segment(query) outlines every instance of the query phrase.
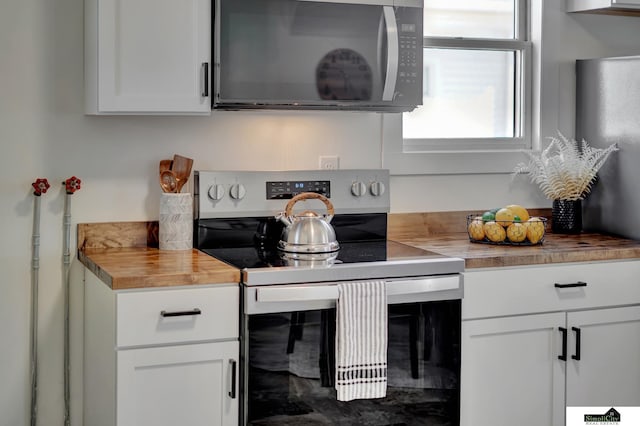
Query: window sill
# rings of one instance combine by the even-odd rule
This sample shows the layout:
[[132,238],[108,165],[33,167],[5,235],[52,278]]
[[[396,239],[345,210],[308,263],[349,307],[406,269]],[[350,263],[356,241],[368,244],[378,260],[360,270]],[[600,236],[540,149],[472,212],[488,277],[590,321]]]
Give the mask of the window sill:
[[512,173],[517,164],[527,159],[521,151],[462,151],[457,152],[409,153],[385,153],[383,160],[383,167],[390,170],[390,175],[432,175],[455,174],[487,174]]
[[526,161],[526,157],[521,149],[513,150],[438,151],[428,152],[403,152],[401,121],[401,114],[385,114],[383,120],[382,166],[390,170],[390,175],[435,175],[458,174],[510,174],[518,163]]

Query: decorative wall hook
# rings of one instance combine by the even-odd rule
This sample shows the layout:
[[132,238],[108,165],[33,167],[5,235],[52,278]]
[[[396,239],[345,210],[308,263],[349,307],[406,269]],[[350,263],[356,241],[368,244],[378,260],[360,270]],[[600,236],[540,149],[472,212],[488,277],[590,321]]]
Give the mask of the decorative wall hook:
[[32,184],[33,189],[34,187],[34,195],[39,196],[44,193],[46,193],[50,186],[47,179],[45,178],[39,178],[34,182]]
[[81,181],[78,177],[73,176],[70,178],[65,180],[62,184],[65,185],[65,189],[67,193],[68,194],[72,194],[81,189]]

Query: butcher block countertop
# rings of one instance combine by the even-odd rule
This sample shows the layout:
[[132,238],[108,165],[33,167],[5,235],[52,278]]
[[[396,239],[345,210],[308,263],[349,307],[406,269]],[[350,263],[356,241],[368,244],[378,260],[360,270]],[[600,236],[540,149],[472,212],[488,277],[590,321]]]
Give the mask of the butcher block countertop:
[[[438,213],[389,214],[389,239],[445,255],[462,258],[465,260],[465,269],[478,268],[516,266],[571,262],[610,261],[628,259],[640,259],[640,242],[614,236],[584,232],[578,235],[554,234],[550,232],[550,224],[547,224],[547,231],[543,244],[527,246],[494,245],[470,242],[466,230],[466,215],[475,212],[442,212]],[[536,216],[549,217],[551,212],[547,209],[529,211]]]
[[157,222],[117,222],[111,223],[78,224],[78,258],[83,265],[114,290],[137,288],[208,284],[240,283],[240,271],[197,250],[159,250],[157,240]]
[[[159,250],[157,240],[158,222],[115,222],[115,223],[78,224],[78,258],[82,264],[114,290],[136,288],[207,284],[240,283],[240,271],[197,250],[173,251]],[[578,235],[562,235],[550,233],[549,223],[543,244],[531,246],[512,246],[471,243],[466,232],[466,216],[472,212],[413,213],[398,213],[389,215],[388,239],[445,255],[463,258],[467,269],[573,262],[611,261],[629,259],[640,259],[640,242],[596,233],[582,233]],[[550,217],[550,209],[530,210],[532,215]]]

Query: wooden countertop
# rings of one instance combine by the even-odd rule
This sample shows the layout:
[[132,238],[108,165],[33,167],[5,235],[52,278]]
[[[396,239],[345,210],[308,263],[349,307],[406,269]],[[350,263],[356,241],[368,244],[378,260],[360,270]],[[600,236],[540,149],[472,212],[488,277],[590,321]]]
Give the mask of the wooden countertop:
[[[114,290],[136,288],[240,282],[240,271],[197,250],[175,251],[158,250],[157,245],[157,222],[118,222],[116,223],[78,224],[78,260]],[[438,213],[389,214],[389,239],[441,254],[465,259],[465,268],[481,268],[572,262],[610,261],[626,259],[640,259],[640,242],[628,239],[594,233],[584,233],[577,235],[565,235],[551,234],[548,229],[543,244],[532,246],[511,246],[471,243],[466,233],[466,215],[473,212],[444,212]],[[532,210],[533,215],[549,216],[549,210]]]
[[91,271],[114,290],[136,288],[174,286],[183,285],[206,284],[240,283],[240,273],[239,269],[232,267],[197,250],[168,251],[145,247],[124,247],[122,248],[92,248],[83,250],[78,253],[79,260]]
[[625,259],[640,259],[640,242],[624,239],[617,237],[591,233],[583,233],[579,235],[562,235],[547,233],[543,243],[535,246],[512,246],[483,244],[470,242],[466,233],[450,233],[424,238],[415,238],[397,239],[397,241],[437,253],[455,257],[463,258],[467,269],[476,268],[514,266],[572,262],[609,261]]
[[240,270],[196,250],[158,250],[157,245],[157,222],[120,222],[112,223],[78,224],[78,258],[83,265],[114,290],[135,288],[159,287],[186,285],[236,283],[240,283]]
[[[640,242],[624,238],[596,233],[582,233],[578,235],[552,234],[548,228],[543,244],[531,246],[517,246],[495,245],[471,242],[466,232],[466,215],[474,212],[444,212],[442,213],[414,213],[389,215],[389,238],[399,242],[446,255],[465,259],[465,268],[498,267],[573,262],[610,261],[626,259],[640,259]],[[548,210],[532,210],[536,216],[549,216]]]

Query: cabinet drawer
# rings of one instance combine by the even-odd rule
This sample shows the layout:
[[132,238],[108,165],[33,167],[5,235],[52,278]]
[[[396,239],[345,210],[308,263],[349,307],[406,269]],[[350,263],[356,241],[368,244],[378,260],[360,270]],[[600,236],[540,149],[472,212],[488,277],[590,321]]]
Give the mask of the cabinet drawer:
[[[468,319],[583,309],[640,303],[640,261],[621,261],[615,262],[562,264],[527,267],[470,270],[465,273],[465,294],[462,306],[462,319]],[[571,284],[585,282],[586,286],[558,288],[554,284]]]
[[218,287],[167,289],[148,291],[119,292],[116,297],[116,345],[121,347],[217,340],[237,339],[239,334],[239,286],[222,286]]

